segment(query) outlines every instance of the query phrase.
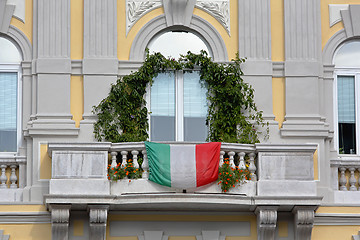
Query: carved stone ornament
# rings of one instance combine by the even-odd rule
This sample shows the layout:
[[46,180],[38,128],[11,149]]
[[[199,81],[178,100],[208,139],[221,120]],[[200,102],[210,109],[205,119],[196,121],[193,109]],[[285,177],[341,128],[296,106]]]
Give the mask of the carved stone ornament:
[[161,7],[162,3],[161,0],[151,0],[153,1],[145,0],[127,0],[126,3],[126,34],[129,34],[128,33],[135,23],[144,15],[148,12],[156,8]]
[[69,221],[70,211],[71,205],[51,205],[51,212],[52,232],[52,238],[55,239],[68,239],[69,225]]
[[[164,0],[126,0],[126,35],[136,22],[143,16],[148,12],[155,9],[163,6]],[[230,0],[197,0],[195,6],[200,9],[205,11],[214,17],[225,28],[230,36]],[[187,5],[189,0],[183,0]],[[178,5],[181,1],[177,0],[176,2]],[[168,2],[164,2],[168,5],[169,0],[165,0]]]
[[273,240],[275,239],[275,235],[277,218],[277,208],[276,206],[272,207],[265,206],[263,207],[257,207],[255,211],[257,215],[257,222],[258,236],[258,240]]
[[295,219],[295,240],[311,240],[311,235],[314,222],[314,209],[311,208],[307,208],[295,207],[293,211]]
[[230,5],[229,0],[198,0],[195,6],[200,9],[204,10],[210,14],[221,23],[228,33],[230,36]]
[[90,240],[105,240],[106,238],[106,228],[107,218],[109,206],[107,205],[90,205],[88,206],[89,212],[90,232]]

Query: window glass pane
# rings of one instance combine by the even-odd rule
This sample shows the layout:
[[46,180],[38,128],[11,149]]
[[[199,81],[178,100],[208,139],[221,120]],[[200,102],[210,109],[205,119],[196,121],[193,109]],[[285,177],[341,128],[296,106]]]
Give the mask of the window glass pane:
[[185,72],[184,75],[184,135],[185,141],[205,141],[207,136],[207,128],[206,124],[207,109],[206,88],[200,84],[200,79],[199,72]]
[[337,76],[338,100],[338,125],[339,131],[339,153],[354,154],[356,153],[356,130],[355,123],[356,119],[355,114],[355,81],[354,76]]
[[151,136],[151,140],[156,141],[175,141],[175,76],[173,72],[169,72],[167,73],[160,73],[154,80],[151,90],[150,110],[151,112],[151,130],[150,132]]
[[17,137],[16,139],[17,131],[16,129],[17,125],[17,73],[6,73],[2,72],[0,75],[0,151],[5,152],[3,151],[12,152],[16,152],[17,148]]
[[177,59],[182,55],[186,55],[189,50],[193,53],[200,53],[200,50],[205,50],[209,54],[208,48],[205,44],[199,37],[192,33],[188,32],[167,32],[156,37],[152,40],[148,46],[150,53],[156,52],[160,52],[166,57],[172,57]]
[[21,61],[21,57],[19,52],[13,43],[8,40],[4,38],[0,38],[0,50],[1,48],[0,55],[0,63],[20,63]]
[[351,41],[353,42],[348,42],[346,43],[340,48],[335,57],[334,62],[337,68],[342,67],[360,67],[360,41]]

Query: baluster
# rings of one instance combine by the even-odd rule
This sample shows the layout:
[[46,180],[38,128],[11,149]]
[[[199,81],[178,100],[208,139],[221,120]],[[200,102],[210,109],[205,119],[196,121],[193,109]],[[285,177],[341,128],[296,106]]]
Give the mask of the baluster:
[[235,168],[234,158],[235,152],[231,151],[227,154],[229,155],[229,163],[230,167]]
[[347,181],[345,174],[346,169],[345,167],[341,167],[339,168],[340,172],[340,177],[339,181],[340,187],[340,191],[346,191],[347,189],[346,185]]
[[116,157],[118,153],[116,152],[111,152],[111,168],[113,168],[117,167],[117,161],[116,163],[117,158]]
[[0,165],[1,170],[1,174],[0,179],[1,183],[0,188],[2,189],[7,188],[6,181],[7,181],[7,177],[5,172],[7,167],[7,165]]
[[250,173],[251,180],[253,181],[257,181],[257,177],[255,173],[256,172],[255,159],[254,161],[255,155],[255,153],[250,153],[249,156],[250,160],[250,164],[248,169]]
[[10,181],[11,183],[10,188],[15,189],[13,188],[17,188],[17,184],[15,183],[19,180],[18,179],[15,172],[17,166],[15,165],[10,165],[11,171]]
[[351,167],[349,168],[350,174],[349,182],[350,186],[350,191],[356,191],[357,189],[355,185],[356,183],[355,173],[353,172],[355,172],[355,168],[353,167]]
[[246,168],[245,162],[244,160],[245,152],[240,152],[238,153],[239,159],[239,169],[241,170],[245,170]]
[[127,156],[128,152],[126,151],[121,151],[122,159],[121,167],[124,168],[127,162]]
[[133,158],[133,164],[134,168],[139,168],[138,160],[138,156],[139,152],[140,151],[135,150],[131,151]]
[[220,156],[219,165],[220,167],[223,163],[225,152],[224,151],[220,151]]
[[142,176],[143,179],[148,179],[149,175],[149,168],[147,154],[146,150],[143,150],[142,152],[143,156],[143,160],[142,167],[143,171]]

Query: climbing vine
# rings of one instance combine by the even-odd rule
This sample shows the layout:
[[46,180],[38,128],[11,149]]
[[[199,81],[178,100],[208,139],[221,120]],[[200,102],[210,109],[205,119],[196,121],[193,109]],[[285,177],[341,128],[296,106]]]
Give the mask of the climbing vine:
[[146,58],[142,66],[137,71],[118,79],[116,83],[112,85],[109,95],[93,108],[93,113],[97,114],[98,119],[94,126],[95,138],[99,141],[103,140],[113,142],[133,142],[144,141],[148,139],[148,111],[144,97],[148,84],[152,84],[153,80],[159,73],[174,70],[189,70],[200,69],[200,81],[207,89],[207,97],[209,104],[206,122],[209,128],[208,141],[212,141],[238,143],[252,143],[259,142],[259,137],[262,132],[264,136],[268,136],[268,130],[267,123],[263,120],[262,111],[258,110],[254,101],[254,89],[242,79],[243,72],[241,71],[240,64],[244,62],[244,59],[237,57],[228,64],[216,63],[209,57],[204,50],[199,54],[194,54],[190,52],[176,60],[166,58],[159,53],[151,54],[147,53]]

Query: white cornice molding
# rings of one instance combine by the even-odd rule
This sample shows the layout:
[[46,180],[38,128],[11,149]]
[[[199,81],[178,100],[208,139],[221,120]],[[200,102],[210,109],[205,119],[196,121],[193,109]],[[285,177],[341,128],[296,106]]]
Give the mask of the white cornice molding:
[[335,213],[315,213],[314,225],[360,225],[360,214],[353,214]]
[[25,224],[44,223],[51,223],[50,213],[48,212],[0,212],[0,224]]

